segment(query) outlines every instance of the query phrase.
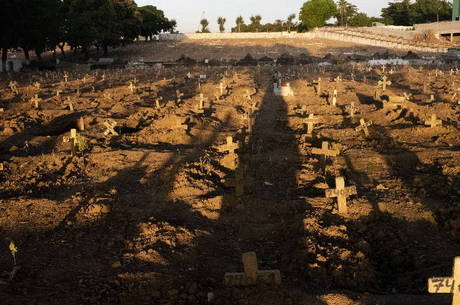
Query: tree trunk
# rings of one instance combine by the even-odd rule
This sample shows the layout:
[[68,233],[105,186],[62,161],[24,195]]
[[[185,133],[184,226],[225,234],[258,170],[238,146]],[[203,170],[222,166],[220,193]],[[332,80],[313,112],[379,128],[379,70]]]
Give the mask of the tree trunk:
[[99,56],[100,46],[98,45],[97,44],[96,49],[97,56]]
[[105,43],[103,46],[103,56],[108,56],[108,47]]
[[41,61],[42,59],[41,55],[41,51],[36,49],[35,50],[35,51],[38,61]]
[[23,48],[24,55],[26,62],[27,65],[31,64],[30,63],[30,58],[29,49],[27,48]]
[[58,46],[61,52],[62,57],[64,58],[66,57],[64,49],[65,44],[58,44]]
[[2,48],[2,55],[1,59],[2,71],[5,72],[6,72],[6,67],[7,55],[8,49],[6,48]]

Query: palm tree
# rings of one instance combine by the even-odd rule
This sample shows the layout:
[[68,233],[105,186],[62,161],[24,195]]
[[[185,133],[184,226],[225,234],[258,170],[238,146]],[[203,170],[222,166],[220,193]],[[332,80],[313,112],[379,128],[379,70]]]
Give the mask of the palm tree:
[[258,32],[260,28],[261,22],[262,17],[259,15],[255,15],[257,16],[251,16],[250,18],[251,22],[251,26],[253,29],[254,30]]
[[288,16],[286,24],[288,28],[288,32],[290,33],[291,32],[291,28],[295,26],[295,23],[294,25],[293,21],[296,17],[296,14],[292,14]]
[[241,27],[244,23],[244,20],[242,16],[240,16],[236,18],[236,23],[238,30],[238,32],[241,32]]
[[223,33],[225,31],[225,27],[224,27],[226,20],[225,18],[221,17],[219,17],[217,21],[217,24],[218,22],[220,32]]
[[[338,0],[337,6],[338,10],[338,19],[341,26],[347,26],[348,24],[348,20],[352,17],[357,13],[357,7],[346,0]],[[340,16],[340,21],[339,19]]]
[[200,22],[202,29],[201,28],[201,33],[209,33],[209,31],[207,27],[209,26],[209,23],[207,19],[203,18]]

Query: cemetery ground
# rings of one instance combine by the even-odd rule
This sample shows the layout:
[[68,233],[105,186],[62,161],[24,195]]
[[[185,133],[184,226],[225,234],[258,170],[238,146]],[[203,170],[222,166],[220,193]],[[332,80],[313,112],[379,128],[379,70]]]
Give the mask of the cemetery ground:
[[[451,275],[454,257],[459,255],[460,223],[460,116],[457,92],[460,74],[455,68],[373,67],[348,63],[330,65],[306,64],[243,66],[252,60],[248,57],[238,66],[179,65],[141,69],[42,72],[2,75],[0,82],[0,298],[2,304],[264,304],[361,305],[451,304],[451,295],[428,294],[427,278]],[[257,282],[255,286],[237,286],[239,275],[225,273],[243,272],[242,254],[255,251],[260,270],[280,271],[282,284]],[[289,85],[294,95],[276,96],[273,84],[281,82],[283,91]],[[244,267],[243,282],[249,279],[251,268]],[[292,63],[287,55],[277,61]],[[164,54],[173,49],[164,44]]]

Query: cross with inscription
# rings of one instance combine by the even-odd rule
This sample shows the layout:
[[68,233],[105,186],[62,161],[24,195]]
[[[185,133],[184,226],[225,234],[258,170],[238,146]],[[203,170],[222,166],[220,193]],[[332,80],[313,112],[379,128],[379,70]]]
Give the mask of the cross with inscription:
[[326,192],[326,198],[337,198],[338,204],[338,210],[339,214],[343,215],[347,215],[348,213],[347,202],[347,198],[352,195],[356,195],[357,193],[356,187],[354,186],[349,187],[345,187],[345,182],[344,177],[336,177],[336,189],[327,189]]
[[446,277],[428,278],[428,292],[433,294],[444,293],[449,294],[453,294],[453,298],[452,305],[460,305],[460,257],[455,257],[453,269],[453,273],[452,277]]
[[224,278],[224,284],[227,286],[248,286],[255,285],[259,283],[274,284],[281,285],[281,274],[279,270],[259,270],[258,265],[257,257],[255,252],[247,252],[242,255],[242,259],[243,263],[244,271],[243,273],[225,273]]

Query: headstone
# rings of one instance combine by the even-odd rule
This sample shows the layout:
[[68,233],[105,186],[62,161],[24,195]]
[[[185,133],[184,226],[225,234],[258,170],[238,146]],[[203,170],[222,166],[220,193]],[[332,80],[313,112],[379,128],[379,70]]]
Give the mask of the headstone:
[[224,284],[227,286],[250,286],[255,285],[259,283],[268,284],[272,284],[281,285],[281,274],[279,270],[259,270],[258,267],[257,257],[255,252],[248,252],[243,254],[242,258],[244,269],[244,273],[225,273],[224,278]]
[[326,198],[337,198],[338,204],[338,210],[339,214],[343,215],[347,215],[348,213],[347,202],[347,198],[352,195],[356,195],[357,193],[356,187],[354,186],[349,187],[345,187],[345,182],[344,177],[336,177],[336,189],[327,189],[326,192]]
[[428,278],[428,292],[433,294],[444,293],[449,294],[453,294],[452,305],[460,305],[460,257],[455,257],[453,269],[452,277],[446,277]]

